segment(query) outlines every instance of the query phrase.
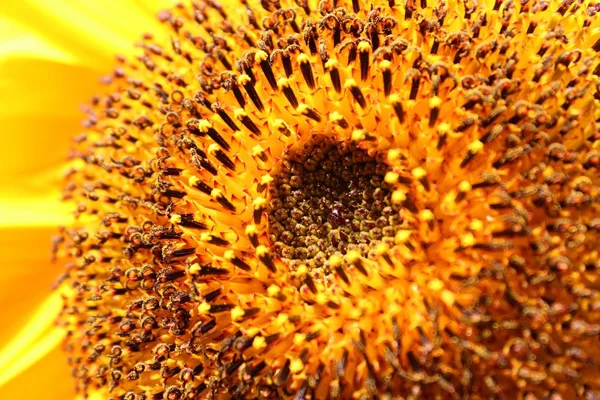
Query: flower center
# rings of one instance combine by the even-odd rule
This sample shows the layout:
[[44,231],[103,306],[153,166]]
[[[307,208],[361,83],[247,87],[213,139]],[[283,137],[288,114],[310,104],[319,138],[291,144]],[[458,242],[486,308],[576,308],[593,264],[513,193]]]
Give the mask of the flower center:
[[390,167],[350,142],[337,142],[330,138],[320,137],[305,144],[301,149],[289,151],[278,167],[269,191],[268,227],[269,237],[277,254],[293,269],[302,263],[311,268],[320,268],[332,254],[345,254],[350,250],[357,250],[364,256],[368,256],[369,250],[382,241],[392,241],[402,221],[399,208],[391,203],[392,187],[383,180]]

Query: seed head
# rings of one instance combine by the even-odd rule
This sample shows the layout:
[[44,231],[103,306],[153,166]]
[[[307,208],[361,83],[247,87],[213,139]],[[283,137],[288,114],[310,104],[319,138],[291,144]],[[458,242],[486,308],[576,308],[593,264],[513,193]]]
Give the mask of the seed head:
[[78,393],[114,399],[289,398],[303,399],[454,398],[592,399],[600,396],[600,286],[600,31],[599,6],[591,1],[342,1],[271,0],[221,4],[210,0],[180,5],[159,15],[170,38],[164,41],[145,34],[138,59],[121,62],[107,80],[106,93],[92,101],[84,133],[76,139],[64,197],[75,205],[76,223],[63,230],[64,241],[56,253],[66,266],[60,289],[66,303],[58,321],[68,330],[65,345]]

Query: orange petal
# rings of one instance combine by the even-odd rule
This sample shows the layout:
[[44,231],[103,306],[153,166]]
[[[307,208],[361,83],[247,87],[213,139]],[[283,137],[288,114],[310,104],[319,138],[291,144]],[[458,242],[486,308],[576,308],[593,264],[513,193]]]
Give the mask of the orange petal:
[[[100,73],[91,67],[73,64],[67,64],[52,60],[36,60],[25,57],[14,56],[0,61],[0,118],[4,119],[9,116],[21,119],[25,117],[31,119],[37,116],[64,118],[71,118],[81,121],[85,115],[81,109],[81,105],[89,103],[93,94],[98,93],[102,88],[99,82]],[[32,133],[40,135],[44,133],[43,126],[38,124],[36,128]],[[105,69],[107,73],[112,64],[107,64]],[[68,132],[61,133],[66,137]]]
[[[46,195],[35,194],[35,195],[26,194],[22,196],[17,195],[0,197],[0,229],[7,230],[14,228],[19,229],[25,228],[36,229],[66,225],[72,220],[72,215],[73,208],[70,204],[58,202],[59,194],[57,190]],[[23,192],[27,193],[28,189]]]
[[10,59],[0,63],[0,125],[7,134],[3,136],[3,145],[0,150],[0,225],[19,225],[19,221],[28,216],[30,221],[22,225],[27,225],[47,219],[46,225],[59,221],[55,214],[58,210],[59,189],[62,185],[60,171],[67,156],[72,137],[81,130],[81,121],[84,116],[80,109],[80,105],[88,101],[92,94],[99,90],[97,72],[75,65],[67,65],[45,60]]
[[[65,333],[63,330],[56,328],[41,335],[37,335],[35,326],[32,332],[24,332],[22,336],[19,335],[15,343],[11,342],[5,350],[0,355],[0,388],[41,360],[48,354],[58,347],[65,337]],[[30,321],[37,324],[37,320],[40,315],[35,314],[36,320]]]
[[0,350],[4,350],[9,342],[26,323],[43,302],[48,298],[51,292],[51,287],[62,270],[62,265],[50,263],[51,243],[51,237],[56,234],[56,228],[51,227],[42,229],[0,229],[1,254],[0,261],[0,320],[3,326],[0,330]]
[[14,57],[23,57],[52,60],[64,63],[74,63],[76,60],[73,55],[65,51],[42,35],[28,29],[26,25],[10,19],[5,16],[0,15],[0,37],[2,37],[0,44],[0,61],[7,58]]
[[[26,25],[32,31],[59,45],[61,49],[75,57],[79,62],[94,65],[112,60],[115,53],[132,54],[133,50],[132,43],[139,38],[142,32],[158,32],[161,28],[153,13],[149,13],[136,5],[133,1],[126,0],[103,2],[59,0],[48,1],[44,0],[32,0],[28,1],[16,0],[4,0],[2,14],[13,20]],[[155,7],[164,7],[172,2],[166,1],[160,3],[153,1]]]
[[173,6],[177,2],[173,0],[169,1],[161,0],[133,0],[133,3],[150,15],[156,15],[157,12],[161,10],[166,9]]
[[71,377],[70,370],[65,360],[65,354],[58,348],[56,348],[18,376],[14,378],[4,386],[0,386],[0,399],[47,400],[69,400],[75,397],[73,390],[73,382]]

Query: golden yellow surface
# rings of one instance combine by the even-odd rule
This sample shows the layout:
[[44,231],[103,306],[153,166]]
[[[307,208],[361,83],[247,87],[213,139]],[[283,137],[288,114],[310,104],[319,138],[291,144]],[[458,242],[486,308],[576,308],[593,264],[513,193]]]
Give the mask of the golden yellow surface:
[[[16,58],[37,47],[39,63],[48,62],[69,82],[42,78],[45,89],[33,110],[21,84],[24,72],[13,66],[15,102],[6,97],[6,127],[14,127],[0,164],[6,192],[0,192],[4,226],[26,229],[65,223],[55,255],[64,268],[59,288],[32,314],[33,302],[14,315],[31,316],[20,333],[9,333],[0,356],[0,390],[13,391],[18,374],[57,345],[67,331],[63,346],[74,371],[76,394],[137,399],[143,394],[171,399],[215,397],[266,398],[372,398],[383,396],[438,398],[542,398],[558,394],[566,399],[598,394],[600,383],[596,362],[600,361],[600,255],[600,22],[594,2],[429,2],[358,1],[185,3],[159,15],[162,23],[148,21],[139,4],[124,9],[67,2],[61,7],[12,7],[6,18],[17,39],[4,48]],[[275,250],[270,217],[280,208],[271,194],[281,163],[319,137],[358,147],[388,167],[383,180],[393,189],[386,204],[402,218],[392,237],[370,240],[326,259],[319,267],[283,259]],[[69,71],[100,68],[109,76],[90,106],[66,167],[61,162],[73,129],[70,111],[88,91],[87,76]],[[59,185],[76,221],[68,221],[64,207],[51,202]],[[125,44],[140,31],[153,32],[137,42],[136,58]],[[20,114],[55,122],[34,130]],[[128,52],[111,71],[106,61],[113,52]],[[33,29],[23,22],[30,13],[40,18]],[[7,273],[7,288],[23,278]],[[56,178],[60,169],[68,172],[62,184]],[[65,124],[51,119],[65,111]],[[58,313],[60,330],[50,328]],[[39,247],[23,251],[39,257]],[[31,157],[16,150],[31,148]]]

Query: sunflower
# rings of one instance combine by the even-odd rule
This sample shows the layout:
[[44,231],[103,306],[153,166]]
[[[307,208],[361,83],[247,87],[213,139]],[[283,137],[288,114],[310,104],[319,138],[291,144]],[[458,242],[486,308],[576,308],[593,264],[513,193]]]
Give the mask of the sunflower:
[[31,322],[56,318],[57,327],[42,339],[53,343],[61,338],[78,396],[107,399],[286,398],[306,399],[435,398],[594,398],[600,395],[600,254],[600,5],[590,1],[343,1],[269,0],[220,3],[208,0],[178,4],[159,13],[160,29],[143,35],[134,58],[121,57],[88,108],[83,133],[75,137],[66,170],[63,196],[76,218],[60,229],[53,255],[64,267],[53,296],[58,316],[46,310]]

